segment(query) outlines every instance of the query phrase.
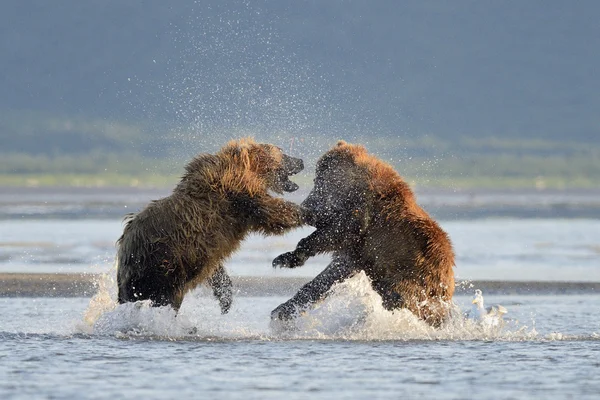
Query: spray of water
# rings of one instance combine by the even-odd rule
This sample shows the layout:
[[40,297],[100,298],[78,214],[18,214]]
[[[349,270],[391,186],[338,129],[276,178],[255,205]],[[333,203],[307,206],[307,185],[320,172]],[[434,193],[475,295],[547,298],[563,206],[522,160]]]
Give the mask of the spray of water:
[[[116,301],[116,287],[113,270],[110,274],[105,275],[98,284],[98,292],[91,300],[83,318],[82,331],[93,335],[145,336],[175,339],[203,339],[228,340],[237,339],[296,340],[312,339],[327,340],[525,340],[538,338],[538,334],[534,329],[509,320],[503,326],[487,326],[466,318],[457,306],[452,317],[442,328],[432,328],[407,310],[387,311],[382,307],[379,295],[372,289],[368,277],[363,273],[336,285],[326,300],[299,315],[295,320],[284,324],[270,321],[270,311],[282,299],[268,298],[238,297],[229,315],[221,315],[216,301],[202,288],[188,294],[178,314],[169,307],[152,307],[148,301],[118,305]],[[555,335],[549,339],[556,340],[561,338]]]
[[454,305],[453,316],[440,328],[433,328],[407,310],[398,310],[391,312],[383,308],[381,298],[371,287],[369,279],[363,272],[354,277],[335,286],[331,295],[315,308],[305,312],[291,324],[282,325],[278,323],[272,324],[273,332],[289,338],[322,338],[354,340],[474,340],[478,339],[497,340],[525,339],[537,336],[535,330],[509,322],[501,326],[488,326],[466,318],[458,307]]
[[143,147],[148,155],[165,160],[174,171],[180,171],[181,163],[199,152],[214,152],[230,139],[251,135],[259,141],[268,141],[285,148],[294,140],[293,153],[305,159],[305,165],[312,165],[315,159],[339,139],[369,144],[370,139],[379,135],[379,113],[363,101],[361,92],[353,86],[333,85],[342,71],[320,64],[317,59],[307,60],[298,50],[304,43],[290,36],[289,25],[286,14],[255,2],[236,2],[226,5],[217,2],[199,3],[189,6],[189,15],[171,26],[166,39],[173,45],[168,58],[152,60],[156,73],[143,77],[131,76],[123,83],[120,96],[134,115],[143,117],[150,135],[141,138],[142,144],[132,142],[132,146]]
[[96,282],[95,282],[98,289],[95,295],[92,297],[83,317],[85,327],[92,327],[102,315],[114,309],[117,304],[116,300],[117,296],[116,273],[117,267],[116,261],[113,268],[107,273],[100,274]]

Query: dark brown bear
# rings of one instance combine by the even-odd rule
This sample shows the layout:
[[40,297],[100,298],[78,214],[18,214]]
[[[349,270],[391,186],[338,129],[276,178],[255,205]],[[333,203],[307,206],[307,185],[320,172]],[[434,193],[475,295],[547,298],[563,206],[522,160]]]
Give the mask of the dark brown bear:
[[272,312],[272,319],[290,319],[297,312],[324,298],[333,284],[344,280],[362,270],[371,280],[374,290],[381,295],[384,307],[389,310],[406,308],[433,326],[439,326],[448,315],[454,290],[454,253],[448,236],[426,212],[418,206],[409,185],[387,164],[368,153],[364,147],[340,142],[321,157],[317,164],[313,189],[302,205],[311,216],[316,231],[300,241],[294,251],[280,255],[273,262],[274,266],[289,268],[301,266],[310,257],[320,253],[333,252],[332,263],[313,280],[305,285],[295,296]]
[[303,213],[300,206],[269,195],[269,190],[276,193],[293,192],[299,187],[288,178],[304,169],[302,160],[285,155],[281,149],[269,144],[259,144],[250,139],[229,142],[216,154],[202,154],[193,159],[187,166],[183,177],[170,196],[152,202],[138,214],[129,216],[123,233],[118,242],[118,302],[122,303],[150,299],[155,306],[169,305],[178,310],[187,292],[206,280],[220,302],[222,312],[226,314],[231,304],[231,281],[223,266],[223,261],[234,252],[249,232],[259,232],[266,235],[280,234],[303,224]]

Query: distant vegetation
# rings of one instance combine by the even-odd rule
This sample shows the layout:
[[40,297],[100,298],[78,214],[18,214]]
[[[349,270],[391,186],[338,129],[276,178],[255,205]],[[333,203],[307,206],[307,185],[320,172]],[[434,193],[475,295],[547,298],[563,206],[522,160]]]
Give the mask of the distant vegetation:
[[[84,1],[5,0],[0,3],[0,185],[173,185],[187,160],[198,152],[213,151],[230,138],[249,135],[290,148],[309,165],[339,138],[363,143],[416,185],[456,187],[600,187],[600,79],[600,56],[594,38],[600,37],[600,2],[588,0],[574,2],[537,0],[523,2],[423,1],[344,1],[250,2],[246,0],[161,1],[129,2],[120,0]],[[310,171],[301,179],[310,180]]]
[[[176,182],[186,162],[198,152],[215,152],[227,139],[247,135],[253,132],[219,132],[212,136],[177,130],[157,132],[146,127],[114,122],[88,121],[82,118],[60,118],[28,114],[22,123],[18,123],[20,115],[4,118],[0,124],[0,139],[4,145],[0,167],[0,185],[147,186],[171,186]],[[573,142],[564,143],[542,139],[528,140],[462,137],[452,141],[427,135],[418,140],[401,137],[391,138],[366,137],[341,138],[364,144],[372,152],[393,165],[409,181],[418,186],[461,188],[465,187],[510,188],[600,188],[600,146]],[[298,178],[309,184],[311,170],[317,158],[339,138],[335,137],[294,137],[284,134],[275,136],[258,134],[257,139],[275,143],[304,158],[307,164],[307,173]]]

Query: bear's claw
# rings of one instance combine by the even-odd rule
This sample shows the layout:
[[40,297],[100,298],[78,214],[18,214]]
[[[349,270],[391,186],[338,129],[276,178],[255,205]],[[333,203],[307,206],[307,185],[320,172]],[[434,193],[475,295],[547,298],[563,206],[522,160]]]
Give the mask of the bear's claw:
[[273,260],[272,264],[274,268],[280,267],[281,268],[294,268],[303,265],[304,261],[293,252],[288,252],[282,254],[278,256]]

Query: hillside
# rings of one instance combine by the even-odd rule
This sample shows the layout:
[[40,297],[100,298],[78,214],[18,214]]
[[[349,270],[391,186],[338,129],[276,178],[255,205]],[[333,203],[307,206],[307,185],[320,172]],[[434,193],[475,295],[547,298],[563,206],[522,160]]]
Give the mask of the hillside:
[[142,2],[10,0],[0,2],[0,143],[4,161],[0,174],[51,171],[96,172],[120,161],[120,170],[175,168],[182,158],[199,151],[210,151],[232,136],[251,135],[283,143],[303,143],[307,158],[314,158],[337,138],[364,142],[389,161],[421,160],[407,169],[422,170],[425,162],[440,176],[449,171],[456,175],[489,169],[501,175],[531,174],[559,168],[561,176],[594,176],[600,168],[596,160],[600,143],[600,79],[600,55],[595,48],[600,29],[597,19],[600,3],[588,0],[573,2],[536,0],[495,2],[349,1],[146,1]]

